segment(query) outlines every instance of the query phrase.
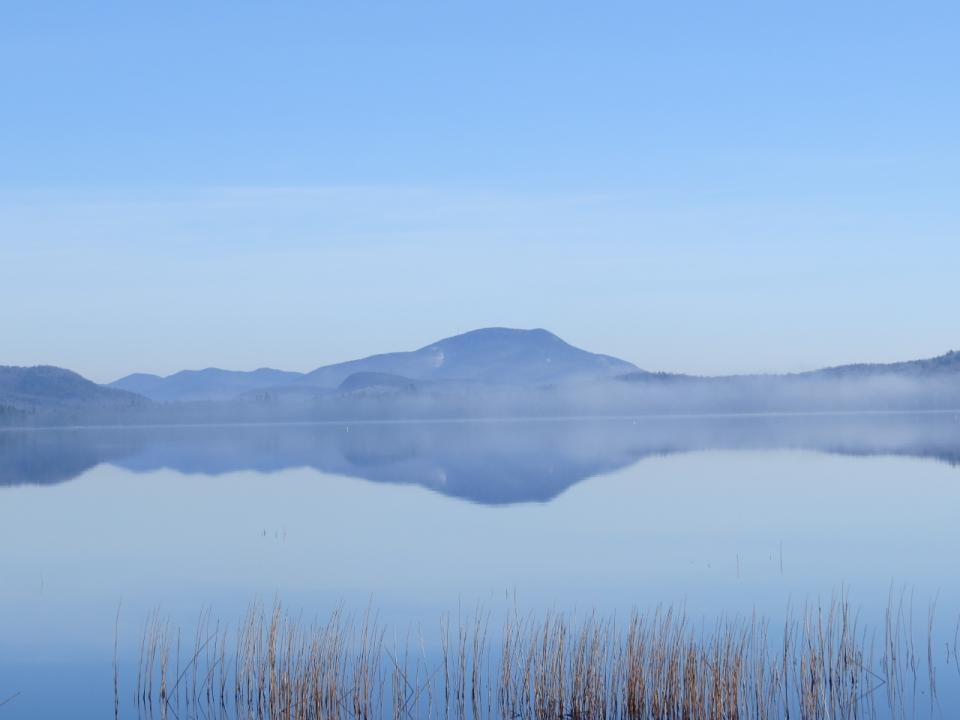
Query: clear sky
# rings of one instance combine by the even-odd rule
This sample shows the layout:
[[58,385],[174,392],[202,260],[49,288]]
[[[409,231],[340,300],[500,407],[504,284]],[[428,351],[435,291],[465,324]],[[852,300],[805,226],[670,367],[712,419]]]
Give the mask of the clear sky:
[[619,355],[645,368],[707,373],[794,370],[850,361],[910,359],[960,346],[960,3],[577,3],[555,2],[128,3],[4,3],[0,25],[0,364],[58,364],[104,382],[133,371],[166,372],[203,367],[304,369],[373,352],[413,348],[479,326],[545,327],[583,348]]

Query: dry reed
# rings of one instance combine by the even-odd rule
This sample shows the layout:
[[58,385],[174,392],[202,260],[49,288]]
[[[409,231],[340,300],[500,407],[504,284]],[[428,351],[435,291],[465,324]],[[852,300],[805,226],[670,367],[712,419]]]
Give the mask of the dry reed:
[[[511,614],[504,622],[495,651],[490,651],[489,616],[480,611],[468,619],[442,620],[437,649],[429,653],[421,631],[388,647],[383,628],[370,611],[357,620],[337,611],[324,623],[308,623],[276,606],[269,612],[256,604],[233,630],[203,613],[197,625],[192,649],[181,652],[179,632],[154,612],[148,618],[141,641],[134,701],[140,717],[257,720],[370,720],[388,718],[587,720],[849,720],[916,717],[918,695],[929,695],[931,716],[939,712],[938,685],[953,675],[937,676],[933,604],[926,622],[926,667],[916,649],[911,604],[903,594],[891,596],[880,643],[860,625],[856,611],[842,595],[826,605],[806,608],[796,619],[790,612],[781,632],[771,633],[770,623],[759,617],[720,620],[716,625],[694,627],[682,609],[666,607],[647,614],[635,612],[623,624],[593,615],[579,619],[555,613],[541,618]],[[957,665],[960,621],[946,643],[946,662]]]

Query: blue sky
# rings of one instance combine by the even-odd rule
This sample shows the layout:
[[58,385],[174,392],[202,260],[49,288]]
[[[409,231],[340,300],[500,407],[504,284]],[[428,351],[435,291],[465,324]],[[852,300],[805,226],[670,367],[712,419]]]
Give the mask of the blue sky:
[[795,370],[848,361],[908,359],[960,347],[957,277],[960,266],[960,113],[960,7],[955,4],[817,3],[301,3],[189,3],[7,3],[0,26],[0,364],[62,364],[103,382],[134,370],[165,373],[191,366],[310,368],[370,352],[408,348],[481,325],[545,326],[575,344],[624,357],[646,368],[708,373]]

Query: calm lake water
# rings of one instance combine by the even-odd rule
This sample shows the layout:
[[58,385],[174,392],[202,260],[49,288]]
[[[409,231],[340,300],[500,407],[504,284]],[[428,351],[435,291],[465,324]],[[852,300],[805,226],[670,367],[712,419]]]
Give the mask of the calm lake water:
[[[919,625],[926,625],[929,605],[936,598],[936,653],[946,656],[960,610],[960,415],[948,414],[688,418],[42,430],[0,432],[0,704],[0,718],[112,718],[114,637],[119,607],[119,653],[125,715],[143,624],[153,609],[189,629],[205,607],[227,622],[236,622],[252,601],[275,602],[310,616],[375,607],[383,624],[398,634],[420,626],[431,639],[442,615],[470,609],[625,613],[666,603],[682,603],[693,619],[761,612],[777,621],[787,610],[844,590],[867,622],[880,622],[892,588],[913,596]],[[954,685],[960,677],[952,665],[943,669],[940,703],[945,717],[960,716]]]

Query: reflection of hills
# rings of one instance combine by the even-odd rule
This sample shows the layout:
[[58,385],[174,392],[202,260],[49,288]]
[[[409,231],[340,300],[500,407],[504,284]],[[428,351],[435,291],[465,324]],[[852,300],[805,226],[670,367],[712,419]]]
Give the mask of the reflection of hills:
[[69,480],[98,465],[119,455],[104,443],[104,437],[97,431],[51,430],[0,430],[0,486],[27,484],[53,484]]
[[955,414],[880,415],[677,418],[623,420],[397,423],[84,429],[0,432],[0,485],[47,484],[68,480],[99,464],[110,463],[139,473],[165,468],[191,474],[217,474],[245,470],[268,472],[301,466],[386,483],[418,484],[451,496],[492,505],[549,500],[581,480],[622,468],[648,456],[711,449],[805,449],[852,455],[890,454],[930,458],[960,465],[960,417]]

